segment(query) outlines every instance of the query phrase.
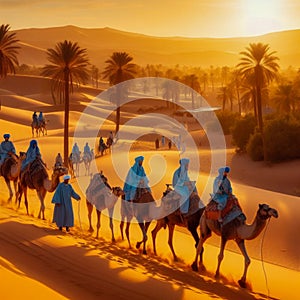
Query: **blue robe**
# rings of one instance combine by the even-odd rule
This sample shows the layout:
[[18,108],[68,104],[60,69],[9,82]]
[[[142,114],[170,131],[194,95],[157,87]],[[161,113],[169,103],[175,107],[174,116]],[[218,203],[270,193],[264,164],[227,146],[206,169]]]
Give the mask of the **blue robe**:
[[92,156],[92,155],[89,145],[85,145],[84,148],[84,155],[85,155],[89,158],[93,157]]
[[38,122],[39,124],[43,124],[45,121],[45,119],[41,111],[38,117]]
[[9,154],[7,153],[11,152],[15,154],[16,154],[16,151],[14,146],[12,142],[10,141],[2,141],[0,150],[1,152],[1,159],[4,161],[8,156],[9,158]]
[[80,155],[80,151],[78,145],[75,143],[73,146],[72,150],[72,154],[79,155]]
[[125,194],[125,200],[130,201],[128,200],[132,200],[135,198],[136,190],[139,185],[141,180],[145,181],[144,182],[144,186],[150,193],[151,191],[149,187],[149,181],[145,173],[143,166],[140,166],[139,163],[140,160],[143,160],[143,157],[140,156],[135,159],[135,163],[130,169],[128,172],[125,183],[123,189],[123,190]]
[[37,145],[35,146],[37,147],[33,147],[33,144],[37,142],[33,140],[30,143],[30,145],[26,153],[26,157],[23,161],[22,163],[21,170],[24,170],[28,164],[29,164],[34,161],[37,157],[41,157],[40,151]]
[[67,184],[63,182],[58,185],[58,186],[54,194],[52,199],[52,203],[56,204],[60,204],[59,206],[55,205],[53,217],[53,221],[51,222],[55,222],[58,227],[66,227],[64,226],[70,227],[74,226],[74,217],[72,204],[71,197],[77,200],[80,200],[80,196],[75,192],[70,184]]
[[223,176],[223,174],[225,170],[225,168],[221,168],[217,171],[219,171],[219,175],[215,178],[213,186],[213,192],[212,199],[218,203],[218,209],[220,210],[224,209],[227,203],[227,199],[230,193],[231,195],[232,193],[232,189],[231,184],[228,178]]
[[180,162],[180,167],[174,172],[173,177],[172,184],[174,189],[181,197],[181,204],[180,209],[181,213],[187,213],[189,208],[189,197],[191,193],[191,192],[188,187],[189,186],[184,185],[186,181],[190,181],[190,179],[188,175],[187,170],[185,166],[189,163],[189,159],[181,159]]

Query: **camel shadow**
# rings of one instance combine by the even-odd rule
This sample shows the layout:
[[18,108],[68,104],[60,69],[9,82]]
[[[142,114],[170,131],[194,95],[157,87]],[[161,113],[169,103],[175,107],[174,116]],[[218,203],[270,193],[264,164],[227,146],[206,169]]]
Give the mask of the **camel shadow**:
[[[75,229],[72,235],[61,234],[42,223],[36,222],[30,224],[21,222],[17,219],[12,220],[3,218],[0,224],[0,237],[1,241],[0,256],[5,260],[0,260],[1,266],[8,270],[39,282],[52,290],[69,299],[157,299],[162,299],[162,295],[168,295],[168,299],[180,300],[186,298],[187,293],[192,293],[199,296],[206,295],[212,298],[255,300],[258,295],[245,290],[241,290],[207,278],[191,271],[188,266],[177,268],[150,256],[140,256],[136,250],[130,250],[103,240],[94,240],[77,236]],[[11,268],[5,261],[11,262],[15,267]],[[259,299],[268,299],[263,294]]]

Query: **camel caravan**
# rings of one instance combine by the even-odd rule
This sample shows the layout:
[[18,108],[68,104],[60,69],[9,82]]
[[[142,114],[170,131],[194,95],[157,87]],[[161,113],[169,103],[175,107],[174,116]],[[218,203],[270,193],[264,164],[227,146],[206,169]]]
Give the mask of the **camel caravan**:
[[[179,167],[174,173],[172,183],[166,184],[166,189],[163,193],[161,199],[155,200],[152,195],[148,179],[142,165],[145,157],[137,156],[133,165],[129,170],[123,187],[111,187],[102,171],[92,175],[87,171],[86,175],[90,176],[90,182],[85,192],[90,234],[94,231],[91,218],[94,206],[97,212],[96,239],[99,235],[101,213],[104,209],[108,209],[112,243],[116,241],[114,230],[114,211],[117,201],[121,200],[120,223],[121,240],[125,240],[123,231],[126,223],[125,233],[129,248],[132,248],[129,231],[132,220],[136,218],[142,233],[142,240],[137,242],[135,246],[138,250],[143,244],[142,253],[147,255],[146,246],[148,239],[148,230],[152,222],[156,222],[155,226],[151,233],[154,253],[157,256],[156,241],[157,233],[162,229],[168,228],[169,235],[168,242],[174,261],[178,260],[173,245],[173,237],[175,226],[180,226],[188,229],[195,241],[195,259],[191,266],[194,271],[198,271],[198,267],[203,265],[203,246],[206,240],[214,233],[221,237],[220,251],[218,257],[218,263],[215,276],[219,277],[221,263],[223,259],[226,242],[231,239],[236,242],[244,258],[244,271],[241,278],[238,282],[241,287],[247,287],[246,278],[250,260],[245,247],[245,240],[255,239],[263,230],[271,217],[278,218],[278,212],[266,204],[260,204],[252,224],[247,224],[246,219],[237,199],[233,194],[231,184],[228,178],[230,167],[223,167],[219,169],[219,174],[214,181],[213,191],[206,207],[199,197],[195,182],[190,180],[188,174],[189,159],[185,158],[181,159]],[[40,202],[39,218],[45,219],[45,205],[44,200],[47,192],[51,193],[55,191],[52,201],[55,205],[55,214],[53,218],[59,226],[60,231],[64,225],[68,232],[73,224],[73,212],[71,207],[72,219],[66,223],[63,206],[59,206],[60,197],[66,198],[71,204],[71,196],[80,201],[80,197],[67,182],[72,178],[68,174],[68,169],[63,166],[61,155],[58,155],[50,176],[48,168],[42,160],[36,139],[32,140],[27,151],[16,155],[14,145],[9,139],[9,134],[4,134],[4,140],[0,145],[1,161],[0,174],[4,179],[9,191],[9,202],[11,201],[13,194],[10,184],[12,180],[15,189],[16,201],[20,208],[22,194],[24,195],[27,214],[29,214],[27,194],[27,188],[35,190]],[[87,142],[82,157],[76,142],[72,150],[72,155],[79,155],[79,160],[83,160],[83,156],[91,152]],[[60,176],[64,176],[64,182],[60,183]],[[71,164],[76,164],[74,159]]]
[[35,111],[32,116],[31,129],[32,127],[32,137],[36,136],[37,137],[41,136],[41,133],[43,136],[47,135],[47,127],[46,129],[47,122],[42,112],[39,113],[39,117]]

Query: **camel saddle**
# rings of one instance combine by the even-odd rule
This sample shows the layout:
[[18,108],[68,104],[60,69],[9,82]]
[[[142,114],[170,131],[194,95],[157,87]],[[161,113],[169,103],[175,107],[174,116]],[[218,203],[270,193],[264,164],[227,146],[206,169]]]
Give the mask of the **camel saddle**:
[[170,213],[174,212],[177,215],[181,217],[181,219],[185,218],[192,215],[198,211],[201,207],[199,205],[204,206],[199,196],[196,192],[191,193],[189,200],[189,208],[187,213],[183,215],[180,210],[180,200],[181,196],[174,190],[170,190],[163,198],[163,200],[167,202],[165,203],[168,204],[168,209]]
[[21,175],[21,180],[25,177],[27,182],[27,186],[31,189],[34,189],[33,177],[37,175],[38,175],[38,180],[41,181],[41,185],[43,182],[44,178],[47,178],[48,176],[45,165],[40,158],[36,158],[32,163],[30,163]]
[[[229,222],[240,215],[243,214],[237,198],[233,195],[229,195],[227,201],[225,208],[221,211],[221,216],[223,220],[223,225]],[[211,200],[208,204],[205,209],[205,215],[207,219],[216,220],[218,220],[219,214],[218,207],[218,203],[212,199]]]
[[[104,201],[106,197],[110,197],[111,195],[111,191],[110,193],[111,188],[107,182],[107,178],[101,173],[96,173],[91,180],[89,185],[87,189],[86,190],[86,200],[92,204],[95,205],[98,210],[102,210],[106,208],[105,203]],[[104,187],[108,187],[105,190]]]

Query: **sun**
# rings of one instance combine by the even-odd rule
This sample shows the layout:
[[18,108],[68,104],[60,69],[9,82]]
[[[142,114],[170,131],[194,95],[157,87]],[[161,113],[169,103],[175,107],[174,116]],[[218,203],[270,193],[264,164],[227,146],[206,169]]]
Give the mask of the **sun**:
[[243,23],[245,28],[244,29],[246,35],[258,35],[276,31],[280,30],[280,23],[283,3],[282,0],[263,1],[261,0],[243,0],[243,8],[244,12],[243,14],[244,18]]

